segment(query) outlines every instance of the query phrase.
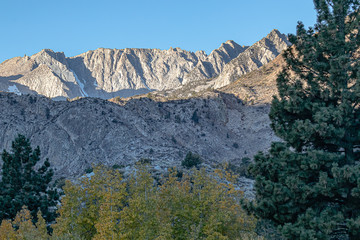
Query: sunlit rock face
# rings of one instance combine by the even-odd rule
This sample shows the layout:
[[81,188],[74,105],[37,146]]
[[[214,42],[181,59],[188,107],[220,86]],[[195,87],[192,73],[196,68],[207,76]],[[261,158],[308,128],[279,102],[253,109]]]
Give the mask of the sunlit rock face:
[[286,36],[282,34],[277,30],[274,30],[267,35],[267,36],[250,47],[240,54],[235,58],[225,65],[222,71],[218,76],[215,81],[214,88],[220,88],[225,86],[237,80],[241,76],[254,70],[256,70],[275,59],[282,51],[291,45]]
[[118,96],[125,97],[156,91],[176,89],[186,84],[202,80],[209,80],[209,86],[217,88],[227,85],[242,75],[258,68],[272,60],[285,48],[289,45],[286,37],[274,29],[268,36],[251,46],[241,46],[233,41],[227,41],[208,55],[204,51],[192,52],[183,50],[179,48],[172,48],[168,50],[150,49],[107,49],[101,48],[72,57],[66,57],[63,53],[45,49],[38,53],[31,56],[18,57],[7,60],[0,64],[0,91],[11,92],[18,94],[30,93],[42,95],[50,98],[62,100],[67,98],[84,97],[96,97],[106,99]]

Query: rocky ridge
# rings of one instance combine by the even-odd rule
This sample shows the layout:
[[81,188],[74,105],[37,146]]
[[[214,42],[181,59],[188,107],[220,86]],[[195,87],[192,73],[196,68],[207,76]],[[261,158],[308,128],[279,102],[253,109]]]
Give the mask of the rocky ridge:
[[142,95],[136,97],[150,97],[158,101],[175,100],[186,99],[203,96],[213,92],[224,93],[233,95],[240,100],[243,104],[250,105],[270,105],[274,95],[278,95],[276,81],[277,76],[285,65],[285,61],[282,55],[279,55],[272,61],[255,70],[241,76],[238,79],[223,87],[215,89],[209,85],[209,81],[203,80],[189,83],[180,88],[166,91],[157,91]]
[[199,61],[199,62],[195,67],[190,73],[186,75],[183,83],[185,84],[190,82],[208,79],[215,77],[221,73],[223,69],[223,67],[233,59],[246,50],[249,46],[240,46],[235,41],[230,40],[220,45],[221,47],[211,52],[209,56],[204,59]]
[[31,56],[18,57],[10,59],[0,64],[0,91],[11,92],[19,94],[28,93],[41,95],[55,99],[62,99],[80,97],[95,97],[107,99],[119,96],[128,97],[153,91],[164,91],[177,89],[193,82],[206,81],[204,86],[219,88],[233,81],[243,74],[258,68],[275,58],[288,44],[286,37],[274,29],[270,34],[250,47],[241,46],[232,41],[227,41],[208,55],[201,50],[195,53],[172,47],[168,50],[150,49],[106,49],[102,48],[84,53],[74,57],[67,57],[61,52],[57,52],[47,49]]
[[285,35],[280,33],[278,30],[273,30],[269,35],[245,50],[245,51],[232,60],[225,66],[223,70],[215,80],[214,83],[214,88],[218,89],[227,85],[233,82],[238,79],[243,75],[258,69],[263,66],[275,59],[284,49],[288,48],[291,44]]
[[168,167],[179,166],[188,151],[199,153],[204,160],[205,166],[212,166],[227,161],[235,164],[240,164],[243,157],[251,157],[260,150],[266,150],[276,138],[269,126],[268,114],[269,105],[248,106],[243,104],[235,95],[219,93],[209,93],[201,98],[162,102],[146,98],[130,99],[126,101],[119,99],[113,102],[92,98],[84,98],[72,101],[53,101],[45,97],[26,95],[19,96],[12,93],[0,93],[0,108],[2,113],[0,117],[0,149],[10,149],[11,142],[18,133],[23,134],[30,138],[33,146],[40,146],[43,159],[49,158],[51,164],[56,170],[56,177],[75,177],[83,174],[92,164],[119,165],[125,169],[129,168],[142,158],[150,159],[154,167],[160,171],[164,171]]

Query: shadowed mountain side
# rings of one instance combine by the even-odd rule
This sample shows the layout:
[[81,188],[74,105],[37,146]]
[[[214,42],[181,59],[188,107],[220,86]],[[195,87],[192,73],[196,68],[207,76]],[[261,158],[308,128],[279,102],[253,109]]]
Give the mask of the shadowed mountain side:
[[6,76],[1,76],[0,78],[0,82],[4,82],[13,81],[18,79],[24,76],[20,74],[16,75]]
[[10,93],[0,93],[0,109],[2,113],[0,117],[0,149],[9,149],[11,142],[18,133],[24,134],[31,139],[32,144],[41,148],[43,158],[49,158],[52,165],[56,170],[57,177],[63,176],[72,177],[81,175],[91,164],[120,165],[131,167],[137,161],[142,158],[148,158],[152,160],[154,165],[162,169],[173,166],[179,166],[188,151],[196,152],[204,158],[206,164],[213,165],[223,161],[230,161],[237,165],[243,157],[250,157],[260,150],[266,150],[275,137],[269,126],[268,111],[270,106],[244,106],[239,99],[229,94],[212,93],[202,98],[162,102],[157,102],[147,98],[120,100],[116,103],[99,99],[87,98],[71,101],[56,102],[43,97],[27,95],[18,96]]
[[[14,93],[19,95],[24,94],[28,94],[37,95],[37,92],[34,91],[29,89],[29,87],[21,85],[15,81],[7,81],[9,80],[1,81],[4,80],[1,76],[0,78],[0,92],[9,92]],[[12,76],[11,76],[7,78],[12,78]]]

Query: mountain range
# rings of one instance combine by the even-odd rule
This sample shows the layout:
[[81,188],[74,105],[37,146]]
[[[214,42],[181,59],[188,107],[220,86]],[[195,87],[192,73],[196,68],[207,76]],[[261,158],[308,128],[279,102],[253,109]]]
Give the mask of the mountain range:
[[[26,135],[34,146],[40,146],[43,158],[49,158],[51,164],[55,169],[56,178],[65,177],[69,178],[78,177],[94,164],[104,164],[110,166],[121,166],[124,170],[131,169],[140,159],[147,159],[159,174],[170,167],[179,166],[188,152],[198,153],[204,161],[203,166],[214,167],[225,161],[240,166],[244,157],[251,157],[259,151],[267,151],[273,141],[278,140],[269,126],[270,122],[268,115],[272,96],[277,94],[275,79],[285,63],[280,53],[290,45],[286,36],[274,30],[263,39],[249,47],[239,45],[232,41],[227,41],[208,55],[201,51],[194,53],[175,48],[169,50],[147,49],[99,49],[68,58],[62,53],[45,50],[31,56],[12,58],[0,64],[0,110],[0,149],[10,149],[12,141],[18,133]],[[251,184],[245,180],[245,187],[251,188]]]
[[179,48],[172,48],[168,50],[150,49],[139,49],[129,48],[120,50],[99,48],[93,51],[89,51],[74,57],[66,57],[63,52],[55,52],[49,49],[45,49],[38,53],[31,56],[17,57],[7,60],[0,64],[0,91],[11,92],[18,94],[37,94],[57,100],[79,97],[95,97],[105,99],[117,97],[128,97],[153,91],[174,90],[192,82],[197,82],[201,80],[206,80],[206,87],[217,88],[225,86],[239,78],[240,76],[259,68],[271,61],[290,45],[286,37],[277,30],[273,30],[265,37],[251,46],[241,46],[233,41],[227,41],[208,55],[203,51],[192,52],[183,50]]

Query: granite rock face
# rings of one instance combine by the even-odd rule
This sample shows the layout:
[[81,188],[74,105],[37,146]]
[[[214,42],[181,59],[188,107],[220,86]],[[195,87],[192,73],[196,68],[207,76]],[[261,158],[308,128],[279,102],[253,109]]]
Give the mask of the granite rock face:
[[191,82],[205,79],[209,79],[215,77],[220,73],[221,73],[224,66],[233,59],[237,57],[241,53],[245,51],[249,47],[238,45],[235,41],[229,40],[221,45],[218,49],[214,50],[204,59],[199,61],[199,62],[191,72],[185,76],[184,84]]
[[245,50],[245,51],[241,53],[234,59],[224,66],[224,68],[222,71],[214,81],[214,88],[220,88],[225,86],[239,79],[243,75],[259,68],[275,59],[284,49],[288,48],[291,44],[288,40],[286,36],[275,29],[271,32],[264,38]]
[[107,99],[118,96],[123,97],[127,97],[152,91],[157,90],[169,89],[181,86],[184,76],[194,68],[199,61],[206,58],[206,54],[202,52],[193,53],[176,48],[167,50],[151,49],[105,49],[101,48],[94,51],[89,51],[74,57],[67,58],[63,53],[56,53],[49,49],[45,49],[38,53],[30,57],[19,57],[8,60],[0,64],[0,90],[5,91],[19,93],[29,93],[42,95],[50,98],[61,99],[80,97],[97,97]]
[[275,58],[289,44],[285,36],[274,29],[267,37],[249,47],[239,45],[233,41],[227,41],[208,55],[204,51],[192,52],[186,51],[179,48],[172,48],[168,50],[150,49],[106,49],[102,48],[84,53],[74,57],[66,57],[63,53],[45,49],[31,57],[27,56],[10,59],[0,64],[0,91],[11,92],[18,94],[26,93],[43,95],[50,98],[62,100],[78,97],[95,97],[107,99],[119,96],[126,97],[155,91],[170,90],[180,88],[188,83],[211,79],[217,77],[215,81],[210,81],[208,85],[217,88],[227,85],[241,75],[258,68]]
[[92,98],[84,98],[73,101],[53,101],[44,97],[28,95],[19,96],[13,93],[0,93],[0,149],[10,149],[11,143],[15,137],[19,133],[29,137],[34,147],[38,145],[42,152],[42,159],[49,158],[51,164],[55,169],[56,177],[65,176],[69,178],[80,176],[92,164],[121,165],[125,168],[133,166],[141,158],[149,158],[157,168],[162,169],[175,166],[179,166],[188,151],[197,152],[205,161],[205,165],[214,166],[218,163],[229,161],[238,165],[243,157],[251,157],[260,150],[267,150],[276,138],[269,126],[268,111],[269,105],[250,106],[244,105],[233,95],[229,94],[209,93],[200,98],[171,101],[157,101],[147,98],[130,99],[126,101],[120,100],[110,101]]
[[85,92],[90,96],[105,98],[120,96],[125,97],[155,90],[171,89],[180,86],[185,75],[202,59],[207,55],[203,52],[195,53],[186,51],[179,48],[172,48],[168,50],[150,49],[126,49],[122,50],[112,49],[98,49],[94,51],[90,51],[75,57],[68,59],[71,69],[77,73],[78,78],[87,83],[84,88]]

